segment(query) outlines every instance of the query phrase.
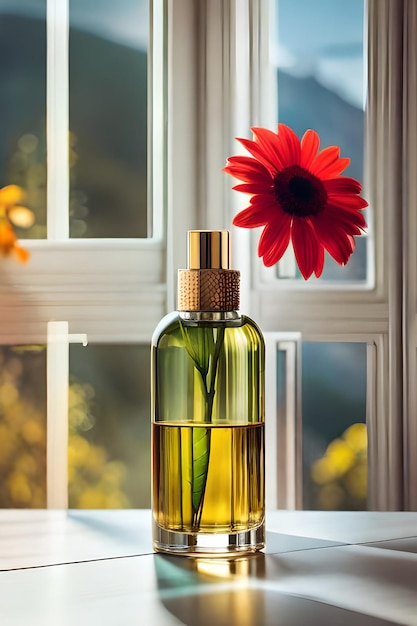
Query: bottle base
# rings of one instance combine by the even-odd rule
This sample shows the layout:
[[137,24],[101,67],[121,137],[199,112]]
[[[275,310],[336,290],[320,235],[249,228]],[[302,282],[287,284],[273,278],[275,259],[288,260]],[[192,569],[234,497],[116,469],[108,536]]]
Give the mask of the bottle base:
[[177,555],[194,556],[201,556],[220,557],[253,553],[262,549],[265,547],[265,527],[264,523],[255,528],[233,533],[186,533],[170,531],[162,528],[153,521],[153,547],[155,551]]

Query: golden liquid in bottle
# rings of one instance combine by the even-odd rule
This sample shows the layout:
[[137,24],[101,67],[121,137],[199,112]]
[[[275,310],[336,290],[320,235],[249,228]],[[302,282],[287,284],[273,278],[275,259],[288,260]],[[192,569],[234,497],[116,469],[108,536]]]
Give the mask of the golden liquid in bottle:
[[[174,423],[158,422],[153,424],[153,510],[156,523],[166,530],[191,533],[233,533],[259,526],[264,520],[264,423],[239,425]],[[203,441],[203,446],[198,448],[198,440]],[[207,458],[202,458],[201,449]]]

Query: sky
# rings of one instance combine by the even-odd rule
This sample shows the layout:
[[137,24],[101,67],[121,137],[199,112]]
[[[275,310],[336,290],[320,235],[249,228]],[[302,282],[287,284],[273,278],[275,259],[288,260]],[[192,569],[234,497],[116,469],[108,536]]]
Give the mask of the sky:
[[312,75],[325,86],[335,91],[351,104],[363,108],[364,94],[363,31],[364,0],[276,0],[274,8],[275,12],[271,37],[271,53],[275,63],[287,71],[296,75]]

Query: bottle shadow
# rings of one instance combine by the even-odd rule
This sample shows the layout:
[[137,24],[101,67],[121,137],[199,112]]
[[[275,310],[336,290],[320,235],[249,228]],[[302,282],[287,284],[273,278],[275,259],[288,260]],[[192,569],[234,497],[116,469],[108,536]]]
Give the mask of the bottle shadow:
[[190,626],[229,626],[233,624],[264,624],[264,614],[263,591],[256,581],[265,578],[265,556],[262,552],[249,556],[228,558],[183,557],[155,554],[154,560],[159,600],[168,612],[183,624]]

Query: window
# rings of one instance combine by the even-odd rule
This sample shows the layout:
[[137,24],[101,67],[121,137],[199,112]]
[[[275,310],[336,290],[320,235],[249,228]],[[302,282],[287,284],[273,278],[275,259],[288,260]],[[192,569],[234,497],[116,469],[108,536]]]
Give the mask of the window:
[[[0,2],[0,26],[4,32],[5,59],[1,72],[6,88],[6,119],[2,140],[1,182],[19,184],[26,190],[26,201],[36,217],[33,228],[17,233],[32,256],[25,266],[10,258],[2,260],[1,297],[1,340],[5,382],[0,393],[3,408],[0,422],[10,419],[9,444],[15,446],[8,468],[1,468],[13,486],[13,494],[2,499],[1,506],[39,506],[46,503],[45,489],[48,485],[48,506],[66,506],[66,479],[70,478],[70,503],[77,506],[145,506],[150,502],[144,441],[149,433],[148,346],[152,330],[166,309],[165,234],[164,230],[165,146],[163,119],[166,111],[164,77],[164,3],[145,0],[127,0],[115,6],[107,2],[80,2],[76,0],[38,0],[31,2]],[[19,427],[15,414],[25,403],[27,424]],[[109,432],[109,413],[114,421],[114,430]],[[32,444],[23,434],[39,438]],[[69,468],[65,464],[68,438]],[[34,476],[32,466],[35,458],[38,469]]]
[[[81,482],[83,457],[95,460],[89,472],[100,471],[113,495],[105,500],[102,489],[83,492],[70,485],[70,502],[77,506],[148,506],[148,491],[138,492],[137,483],[149,483],[145,458],[131,442],[147,440],[147,347],[156,322],[175,305],[176,269],[185,265],[185,230],[196,228],[230,228],[232,217],[244,205],[221,170],[227,156],[237,152],[236,136],[249,136],[250,125],[274,127],[278,117],[300,131],[319,124],[311,105],[292,118],[294,100],[304,99],[299,66],[289,66],[297,41],[317,47],[325,36],[338,33],[324,21],[344,19],[344,49],[326,38],[327,51],[313,80],[330,99],[344,102],[358,134],[353,146],[351,133],[342,135],[340,117],[331,125],[336,134],[327,136],[327,121],[319,130],[323,143],[337,143],[354,159],[352,175],[362,178],[361,150],[364,145],[363,180],[371,207],[368,232],[347,269],[328,264],[323,279],[306,283],[297,277],[291,257],[272,270],[265,270],[256,255],[257,234],[233,229],[234,264],[242,274],[242,308],[260,323],[270,347],[269,421],[279,439],[268,457],[269,493],[273,506],[312,507],[311,493],[326,485],[326,455],[357,445],[358,467],[355,485],[363,484],[364,414],[366,409],[369,472],[367,507],[381,509],[417,507],[415,447],[417,443],[416,395],[416,217],[415,160],[416,96],[414,92],[416,9],[412,1],[368,0],[363,6],[360,0],[209,0],[197,3],[192,0],[125,0],[117,5],[77,0],[41,0],[16,3],[0,0],[0,13],[3,47],[22,42],[0,69],[5,84],[7,115],[0,144],[1,185],[16,181],[27,188],[36,220],[31,230],[18,232],[32,257],[24,267],[10,258],[0,261],[1,408],[15,401],[29,403],[37,412],[36,427],[22,424],[23,446],[44,446],[36,471],[44,474],[45,455],[53,449],[59,469],[53,480],[66,482],[66,470],[56,452],[69,435],[70,469]],[[344,418],[327,430],[319,447],[315,447],[317,420],[309,411],[309,396],[317,387],[309,363],[321,358],[322,385],[331,385],[325,367],[355,362],[349,384],[344,369],[338,378],[352,402],[351,423]],[[366,47],[366,108],[362,115],[360,87],[347,97],[345,78],[334,85],[335,65],[343,60],[346,73],[359,63],[358,45]],[[18,506],[39,505],[34,492],[20,477],[12,479]],[[289,36],[297,6],[297,28],[302,28],[302,15],[314,10],[315,25],[310,38]],[[277,27],[274,46],[287,51],[278,69],[271,64],[270,26]],[[347,36],[361,28],[347,19],[354,13],[363,17],[364,39],[351,40]],[[148,16],[150,24],[146,64],[139,39]],[[24,453],[17,471],[33,472],[34,463]],[[339,492],[326,489],[334,508]],[[120,133],[113,125],[122,116]],[[329,415],[338,412],[337,404],[331,405]],[[347,395],[338,397],[345,409]],[[70,433],[65,426],[70,412]],[[144,91],[146,73],[146,125]]]
[[[404,375],[415,376],[414,361],[405,365],[410,345],[414,345],[410,333],[412,314],[406,327],[402,326],[402,288],[406,289],[401,267],[404,259],[410,276],[415,276],[415,264],[410,270],[408,254],[403,245],[404,233],[414,231],[414,217],[409,207],[403,214],[404,172],[410,171],[400,157],[404,148],[412,164],[415,158],[404,133],[413,118],[402,116],[401,112],[408,90],[401,87],[407,84],[409,65],[403,63],[403,45],[408,55],[416,22],[410,21],[410,3],[365,3],[365,40],[367,47],[367,90],[366,94],[364,184],[371,204],[369,237],[364,240],[366,250],[357,249],[364,260],[356,273],[345,280],[338,274],[305,284],[294,276],[290,259],[281,270],[266,271],[254,260],[251,267],[250,301],[255,315],[266,332],[300,331],[302,340],[301,360],[302,376],[298,393],[302,393],[302,416],[295,431],[299,437],[296,460],[304,453],[304,463],[297,475],[304,474],[304,494],[301,479],[294,481],[298,494],[286,504],[322,508],[324,502],[312,503],[315,488],[324,483],[326,463],[336,450],[341,465],[346,451],[343,447],[350,432],[338,410],[335,397],[331,409],[335,418],[328,424],[337,445],[323,441],[321,449],[313,453],[317,433],[311,433],[310,421],[318,428],[331,396],[335,396],[337,365],[332,371],[334,382],[325,374],[326,366],[325,354],[357,352],[355,376],[362,371],[361,389],[349,394],[352,421],[363,435],[365,403],[369,443],[369,484],[367,507],[392,509],[415,506],[410,490],[415,474],[407,450],[415,438],[415,416],[410,402],[404,413],[408,392],[403,396]],[[360,2],[289,2],[279,0],[273,6],[281,16],[281,25],[287,36],[288,47],[295,41],[290,34],[291,11],[300,10],[296,26],[303,30],[303,15],[309,20],[313,39],[320,30],[320,20],[331,19],[340,10],[345,35],[350,33],[352,17]],[[292,107],[286,86],[295,92],[303,82],[300,68],[294,61],[294,50],[290,48],[282,57],[288,75],[278,73],[278,116],[282,97],[282,115],[291,115]],[[329,90],[329,82],[334,69],[331,58],[323,58],[316,68],[322,73],[306,78],[306,83]],[[321,369],[328,389],[322,393],[315,389],[314,402],[320,395],[324,403],[310,420],[311,395],[308,386]],[[290,491],[295,475],[280,473],[278,460],[277,475],[282,492]],[[269,110],[260,108],[257,124],[271,126],[275,121]],[[339,507],[340,484],[334,484],[327,494],[332,507]],[[307,122],[299,114],[292,124],[312,124],[313,103],[306,113],[311,119]],[[358,487],[362,482],[363,460],[358,458],[356,470]],[[307,47],[308,37],[297,38],[294,47]],[[311,462],[309,479],[318,481],[306,490],[306,473]],[[361,410],[351,404],[359,392],[361,397]],[[337,30],[328,26],[325,41]],[[343,384],[345,394],[350,384],[343,373]],[[322,52],[325,57],[332,56],[329,44]],[[252,240],[252,259],[255,255],[256,240]],[[309,94],[307,105],[311,103],[316,94]],[[336,420],[340,425],[339,433],[334,432]],[[313,54],[309,51],[310,75]],[[348,50],[343,50],[343,59],[348,59]],[[335,139],[330,142],[343,145],[343,141]],[[315,352],[313,368],[308,365]],[[344,77],[343,90],[349,82]],[[346,355],[339,362],[346,365]],[[289,64],[296,75],[291,77]],[[359,115],[356,130],[361,128]]]

